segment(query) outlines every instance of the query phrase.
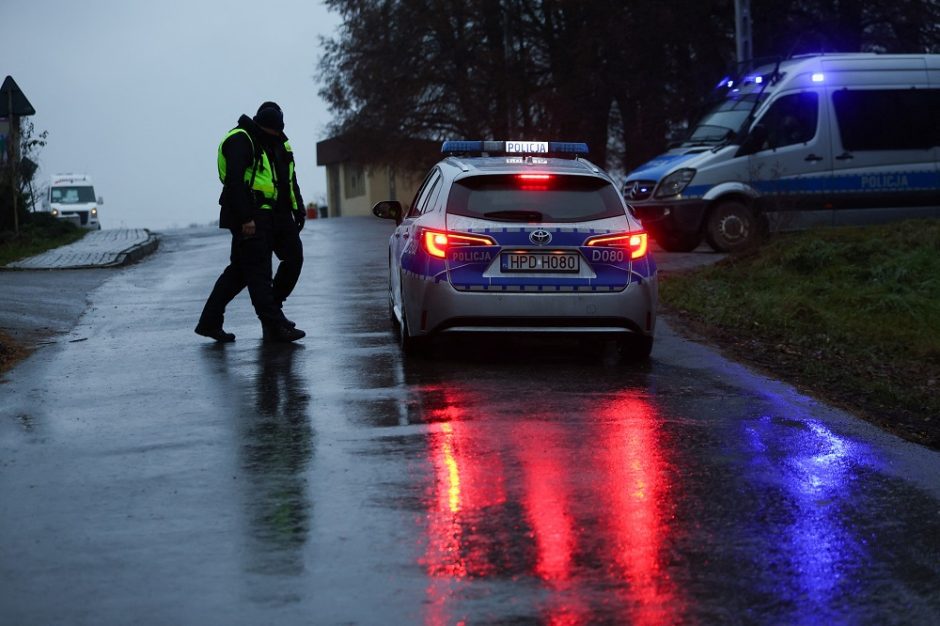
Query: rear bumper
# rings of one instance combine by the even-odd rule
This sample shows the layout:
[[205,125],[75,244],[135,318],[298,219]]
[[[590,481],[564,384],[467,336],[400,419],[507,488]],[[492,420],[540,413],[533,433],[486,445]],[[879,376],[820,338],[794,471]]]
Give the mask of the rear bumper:
[[412,332],[418,335],[465,332],[612,333],[637,333],[651,336],[655,328],[658,287],[656,276],[631,283],[621,292],[475,292],[457,291],[447,282],[434,282],[412,275],[403,277],[404,307]]

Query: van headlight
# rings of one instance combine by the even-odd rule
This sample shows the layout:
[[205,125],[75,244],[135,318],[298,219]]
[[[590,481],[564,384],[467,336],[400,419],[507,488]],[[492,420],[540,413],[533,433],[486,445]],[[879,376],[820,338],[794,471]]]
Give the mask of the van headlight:
[[691,168],[684,168],[676,171],[664,178],[659,185],[655,193],[655,197],[662,198],[675,196],[681,193],[688,185],[695,176],[696,170]]
[[90,212],[92,216],[97,216],[97,208],[92,208]]
[[54,217],[56,217],[59,215],[59,211],[56,209],[52,209],[51,211],[51,215]]

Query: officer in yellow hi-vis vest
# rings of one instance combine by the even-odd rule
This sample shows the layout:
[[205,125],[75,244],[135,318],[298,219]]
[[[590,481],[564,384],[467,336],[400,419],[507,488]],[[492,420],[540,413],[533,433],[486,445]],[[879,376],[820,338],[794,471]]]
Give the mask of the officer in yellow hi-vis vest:
[[[303,250],[299,234],[305,220],[304,205],[296,179],[292,151],[285,135],[282,110],[275,102],[264,102],[252,119],[242,114],[236,127],[223,138],[218,151],[218,170],[223,189],[220,199],[220,226],[232,232],[230,263],[219,277],[206,303],[195,330],[197,334],[223,342],[235,341],[235,335],[223,329],[225,306],[247,286],[253,307],[262,324],[264,339],[289,342],[305,337],[305,333],[283,315],[282,306],[298,281],[303,261]],[[272,251],[281,261],[272,280]]]

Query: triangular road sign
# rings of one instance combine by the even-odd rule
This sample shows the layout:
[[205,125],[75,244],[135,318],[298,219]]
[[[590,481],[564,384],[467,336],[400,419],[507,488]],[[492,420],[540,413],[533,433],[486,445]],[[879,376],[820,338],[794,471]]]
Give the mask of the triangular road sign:
[[[9,117],[11,114],[17,116],[34,116],[36,112],[22,91],[11,76],[7,76],[0,88],[0,117]],[[12,95],[12,112],[10,111],[11,93]]]

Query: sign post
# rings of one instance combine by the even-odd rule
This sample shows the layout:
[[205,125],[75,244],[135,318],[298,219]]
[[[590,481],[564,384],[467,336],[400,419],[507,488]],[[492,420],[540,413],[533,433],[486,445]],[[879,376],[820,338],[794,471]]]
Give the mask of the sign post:
[[12,198],[14,233],[19,234],[18,213],[19,191],[19,127],[20,117],[35,115],[35,110],[11,76],[7,76],[0,88],[0,117],[6,117],[9,121],[9,133],[6,163],[9,173],[10,187]]

